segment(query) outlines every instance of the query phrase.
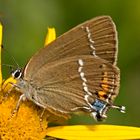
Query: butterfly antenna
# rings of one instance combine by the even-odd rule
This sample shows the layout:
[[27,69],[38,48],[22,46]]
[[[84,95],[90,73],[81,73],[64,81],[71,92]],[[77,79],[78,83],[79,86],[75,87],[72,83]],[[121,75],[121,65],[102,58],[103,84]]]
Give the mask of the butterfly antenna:
[[7,66],[10,70],[10,73],[13,72],[14,69],[16,68],[18,68],[13,65],[6,64],[2,64],[3,66]]
[[[15,59],[3,46],[4,45],[1,45],[2,49],[3,50],[10,56],[8,57],[12,57],[11,58],[16,65],[18,69],[19,67],[19,66]],[[10,68],[11,67],[15,67],[13,65],[9,65]],[[9,66],[7,64],[3,64],[5,65]]]
[[11,69],[16,67],[13,65],[7,64],[3,64],[1,65],[6,66],[10,68]]

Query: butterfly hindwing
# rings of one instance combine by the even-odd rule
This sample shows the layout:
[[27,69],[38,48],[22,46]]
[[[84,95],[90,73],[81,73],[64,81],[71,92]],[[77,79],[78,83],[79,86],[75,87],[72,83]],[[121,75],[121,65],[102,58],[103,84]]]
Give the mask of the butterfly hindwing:
[[[32,101],[41,105],[42,107],[52,111],[57,112],[56,114],[70,114],[74,108],[79,107],[88,107],[88,105],[84,98],[85,96],[86,95],[90,93],[91,103],[96,98],[102,98],[103,100],[107,100],[111,103],[116,96],[117,96],[119,87],[119,71],[117,67],[98,57],[94,57],[90,55],[78,55],[80,56],[76,56],[62,59],[57,61],[51,62],[47,64],[42,66],[36,73],[29,82],[32,86],[33,87],[37,87],[36,96],[35,93],[29,93],[29,95],[32,99]],[[100,95],[103,91],[105,95],[105,96]],[[35,96],[33,97],[30,96]]]

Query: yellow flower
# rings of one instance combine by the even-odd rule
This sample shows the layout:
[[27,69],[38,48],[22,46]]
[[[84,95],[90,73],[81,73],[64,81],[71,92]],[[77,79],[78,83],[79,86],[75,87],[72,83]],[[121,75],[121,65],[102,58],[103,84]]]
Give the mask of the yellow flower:
[[[5,140],[41,140],[46,136],[58,138],[62,139],[75,140],[95,139],[98,140],[109,140],[136,139],[140,139],[140,128],[134,127],[123,126],[107,125],[81,125],[65,126],[51,127],[47,128],[47,122],[45,116],[42,121],[41,123],[40,120],[40,115],[42,110],[36,106],[36,105],[31,102],[27,101],[23,102],[20,106],[18,113],[12,117],[11,116],[11,112],[15,107],[18,100],[21,94],[15,91],[11,91],[8,96],[7,98],[6,95],[11,88],[11,86],[10,82],[15,83],[16,83],[16,80],[11,77],[6,80],[2,83],[2,77],[1,66],[0,69],[0,86],[2,85],[2,88],[0,96],[0,139]],[[48,28],[48,33],[46,37],[45,44],[44,46],[48,46],[46,45],[54,40],[55,40],[55,29],[53,28]],[[2,36],[2,27],[0,24],[0,44],[1,46]],[[1,63],[1,56],[0,58],[0,65]],[[0,49],[0,55],[1,53],[1,47]]]
[[49,128],[47,130],[47,135],[50,136],[59,138],[63,139],[74,140],[123,140],[128,139],[126,140],[133,139],[140,139],[140,128],[134,127],[124,126],[106,125],[76,125],[72,126],[61,126]]
[[[2,82],[2,78],[1,65],[0,67],[0,87],[1,85],[2,84],[2,89],[0,95],[0,139],[5,140],[41,140],[46,136],[47,132],[47,122],[45,116],[42,121],[41,123],[40,120],[40,116],[42,112],[36,105],[28,101],[23,102],[20,106],[18,113],[13,116],[12,117],[12,112],[15,107],[20,96],[20,93],[19,93],[15,91],[11,91],[7,98],[6,96],[12,87],[10,83],[8,82],[16,83],[16,80],[11,77],[9,78],[5,81],[3,81],[3,85]],[[0,44],[1,46],[2,38],[2,25],[0,25]],[[0,65],[1,63],[1,58],[0,60]],[[1,51],[0,53],[1,55]]]

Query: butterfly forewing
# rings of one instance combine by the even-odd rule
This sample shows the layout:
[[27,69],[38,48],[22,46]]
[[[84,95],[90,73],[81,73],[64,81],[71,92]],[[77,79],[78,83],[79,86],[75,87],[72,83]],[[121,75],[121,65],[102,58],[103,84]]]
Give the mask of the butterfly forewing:
[[36,72],[36,71],[46,64],[64,58],[70,57],[78,55],[86,55],[97,56],[108,61],[108,62],[112,64],[116,64],[117,47],[117,34],[115,26],[110,16],[101,16],[92,19],[82,24],[81,24],[59,37],[53,42],[44,48],[43,48],[37,53],[32,57],[26,66],[24,71],[24,75],[26,78],[30,78],[37,73]]
[[[36,93],[36,96],[34,96],[35,93],[29,93],[29,95],[32,101],[39,104],[44,108],[58,115],[65,114],[70,114],[75,108],[79,107],[82,109],[76,110],[81,112],[83,107],[88,107],[88,105],[84,98],[85,96],[86,95],[90,93],[90,102],[92,103],[95,99],[96,98],[100,98],[104,100],[108,100],[108,102],[112,103],[113,99],[117,96],[119,87],[119,71],[116,67],[104,60],[98,57],[94,57],[90,55],[81,55],[77,56],[71,57],[61,59],[57,61],[50,62],[46,64],[45,64],[39,69],[36,72],[32,79],[28,80],[28,84],[30,84],[37,89]],[[100,95],[100,92],[104,92],[105,96]],[[28,93],[28,89],[26,89],[27,91]]]

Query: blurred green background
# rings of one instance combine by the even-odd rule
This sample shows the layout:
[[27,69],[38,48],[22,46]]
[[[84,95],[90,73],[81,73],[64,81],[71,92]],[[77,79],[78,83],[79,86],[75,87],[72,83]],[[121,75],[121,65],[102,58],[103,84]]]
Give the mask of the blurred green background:
[[[119,38],[119,48],[118,65],[121,70],[121,86],[120,93],[118,97],[115,102],[115,104],[125,105],[127,110],[126,114],[122,114],[115,110],[111,110],[108,114],[108,119],[102,123],[121,125],[125,125],[140,126],[140,61],[140,1],[138,0],[129,1],[127,0],[121,1],[123,0],[73,0],[69,1],[65,0],[25,0],[21,1],[17,0],[0,0],[0,20],[4,27],[3,45],[14,57],[20,66],[24,67],[27,62],[32,55],[41,47],[43,47],[44,41],[45,36],[47,31],[47,27],[55,27],[57,32],[57,36],[58,36],[84,21],[97,16],[102,15],[110,15],[115,22],[117,27]],[[70,124],[97,124],[94,120],[89,117],[79,117],[74,116],[72,120],[69,121]],[[13,64],[12,60],[7,53],[3,53],[3,63]],[[4,67],[3,70],[6,79],[7,72],[9,72],[9,69]]]

